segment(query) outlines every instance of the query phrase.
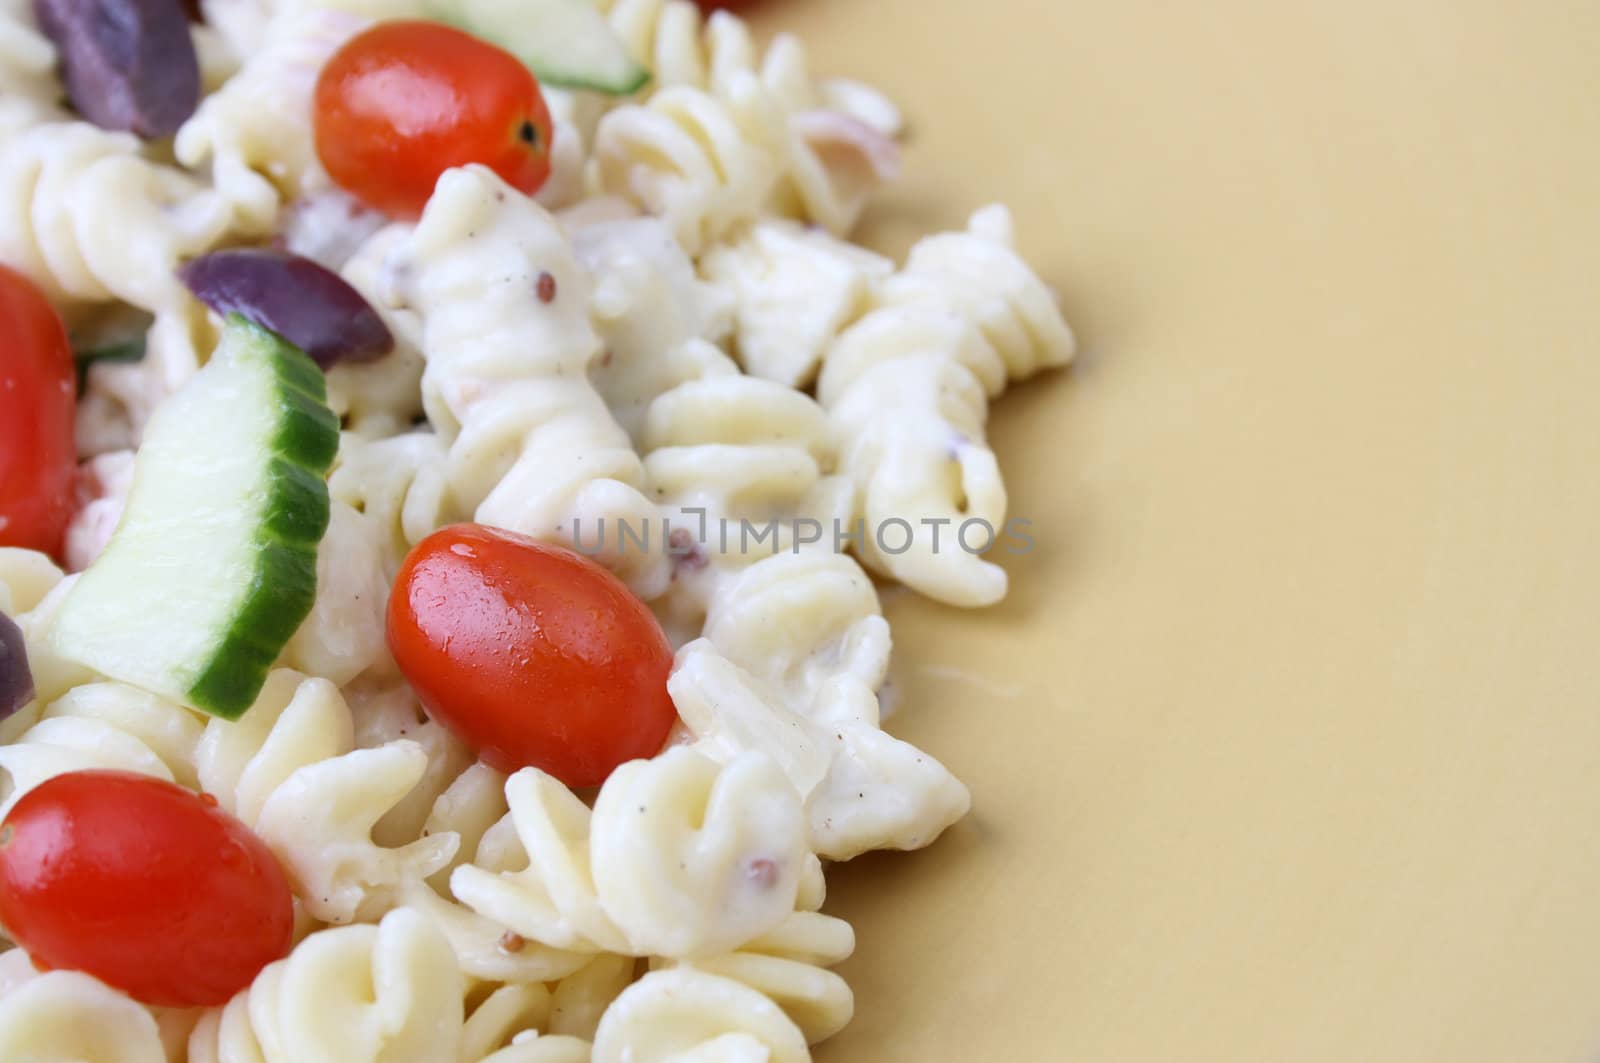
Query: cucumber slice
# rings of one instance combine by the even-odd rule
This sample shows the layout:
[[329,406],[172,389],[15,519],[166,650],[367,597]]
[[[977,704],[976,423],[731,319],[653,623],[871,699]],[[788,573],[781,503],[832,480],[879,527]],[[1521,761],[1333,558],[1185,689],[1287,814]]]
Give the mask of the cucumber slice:
[[124,515],[105,551],[69,591],[55,623],[53,639],[61,654],[112,677],[220,717],[235,719],[252,704],[278,654],[309,612],[315,595],[317,548],[329,521],[329,494],[324,478],[338,447],[338,421],[326,404],[324,375],[309,358],[274,334],[232,314],[211,362],[157,410],[147,426]]
[[647,68],[636,62],[599,9],[589,0],[426,0],[429,16],[500,46],[520,59],[541,81],[551,85],[590,90],[613,95],[630,95],[644,86],[651,76]]

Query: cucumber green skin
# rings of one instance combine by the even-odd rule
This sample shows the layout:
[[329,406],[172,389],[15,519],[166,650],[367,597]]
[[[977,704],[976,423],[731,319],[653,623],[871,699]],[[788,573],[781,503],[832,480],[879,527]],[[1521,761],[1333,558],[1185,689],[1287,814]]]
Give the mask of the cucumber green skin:
[[458,0],[430,0],[426,5],[427,17],[495,44],[511,53],[544,84],[557,87],[590,91],[613,96],[629,96],[643,89],[652,79],[651,70],[630,60],[628,72],[619,78],[608,80],[565,68],[557,62],[507,40],[493,26],[478,24],[464,13]]
[[282,412],[271,445],[274,454],[269,471],[267,517],[243,604],[212,657],[185,694],[192,706],[226,719],[237,719],[253,704],[280,652],[311,610],[315,600],[317,550],[330,520],[330,500],[325,478],[339,447],[339,421],[327,405],[325,379],[320,368],[295,346],[237,314],[229,314],[227,328],[242,334],[234,340],[255,346],[271,359],[276,383],[273,398]]
[[638,66],[631,80],[603,83],[588,79],[581,75],[562,72],[524,56],[518,56],[543,83],[558,87],[592,91],[615,96],[629,96],[641,90],[651,81],[652,75],[646,67]]

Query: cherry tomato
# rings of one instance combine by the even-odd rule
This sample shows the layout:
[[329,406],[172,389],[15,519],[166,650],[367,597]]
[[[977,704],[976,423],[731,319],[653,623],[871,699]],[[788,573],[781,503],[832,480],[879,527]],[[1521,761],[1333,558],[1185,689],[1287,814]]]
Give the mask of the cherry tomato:
[[483,163],[523,193],[534,194],[548,177],[552,125],[536,78],[511,54],[453,28],[429,21],[384,22],[352,38],[323,67],[315,90],[314,129],[317,152],[333,180],[373,207],[404,219],[419,215],[442,172],[471,163]]
[[56,554],[71,512],[75,453],[74,433],[75,381],[74,361],[62,320],[40,291],[24,276],[0,264],[0,416],[0,546],[18,546]]
[[442,529],[420,542],[402,564],[387,610],[388,647],[429,713],[473,747],[485,761],[504,772],[535,766],[573,787],[598,786],[620,763],[658,753],[676,716],[665,686],[672,662],[672,649],[652,613],[614,575],[578,553],[498,529],[464,523]]
[[263,842],[211,799],[159,779],[123,771],[92,770],[57,775],[21,797],[0,827],[0,921],[41,967],[84,971],[148,1004],[180,1007],[221,1005],[246,986],[265,965],[287,954],[293,939],[292,897],[285,874]]

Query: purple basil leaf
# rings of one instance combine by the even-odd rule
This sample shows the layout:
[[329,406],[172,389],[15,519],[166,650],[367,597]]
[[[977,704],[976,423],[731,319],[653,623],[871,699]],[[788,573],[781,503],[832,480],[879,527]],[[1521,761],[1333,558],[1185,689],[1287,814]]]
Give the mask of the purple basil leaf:
[[147,139],[171,136],[196,109],[200,98],[200,79],[197,58],[184,9],[178,0],[33,0],[38,23],[59,51],[63,80],[72,104],[81,115],[103,129],[132,132]]
[[35,690],[27,658],[23,635],[17,624],[7,615],[0,613],[0,720],[8,718],[33,699]]
[[371,361],[393,349],[393,338],[387,326],[359,292],[333,272],[306,258],[279,250],[246,248],[218,251],[194,259],[179,270],[183,281],[203,303],[220,314],[236,313],[276,333],[305,352],[324,369],[342,362]]

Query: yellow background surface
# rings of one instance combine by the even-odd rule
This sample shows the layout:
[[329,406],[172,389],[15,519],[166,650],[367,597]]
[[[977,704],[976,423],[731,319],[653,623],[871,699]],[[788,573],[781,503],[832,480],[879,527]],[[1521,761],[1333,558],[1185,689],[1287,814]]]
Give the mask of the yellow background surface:
[[1600,5],[1590,0],[1210,0],[781,0],[754,12],[760,27],[797,29],[824,70],[870,76],[903,103],[914,125],[904,181],[871,215],[868,238],[891,251],[995,198],[1014,207],[1025,252],[1060,290],[1085,348],[1081,366],[1017,390],[994,407],[991,427],[1018,514],[1034,520],[1041,548],[1008,562],[1014,590],[1003,607],[969,614],[889,593],[903,706],[890,727],[945,759],[973,788],[976,812],[929,852],[870,856],[833,873],[830,909],[857,923],[859,952],[843,969],[859,997],[856,1022],[818,1055],[826,1061],[1592,1061],[1600,1047],[1600,161]]

